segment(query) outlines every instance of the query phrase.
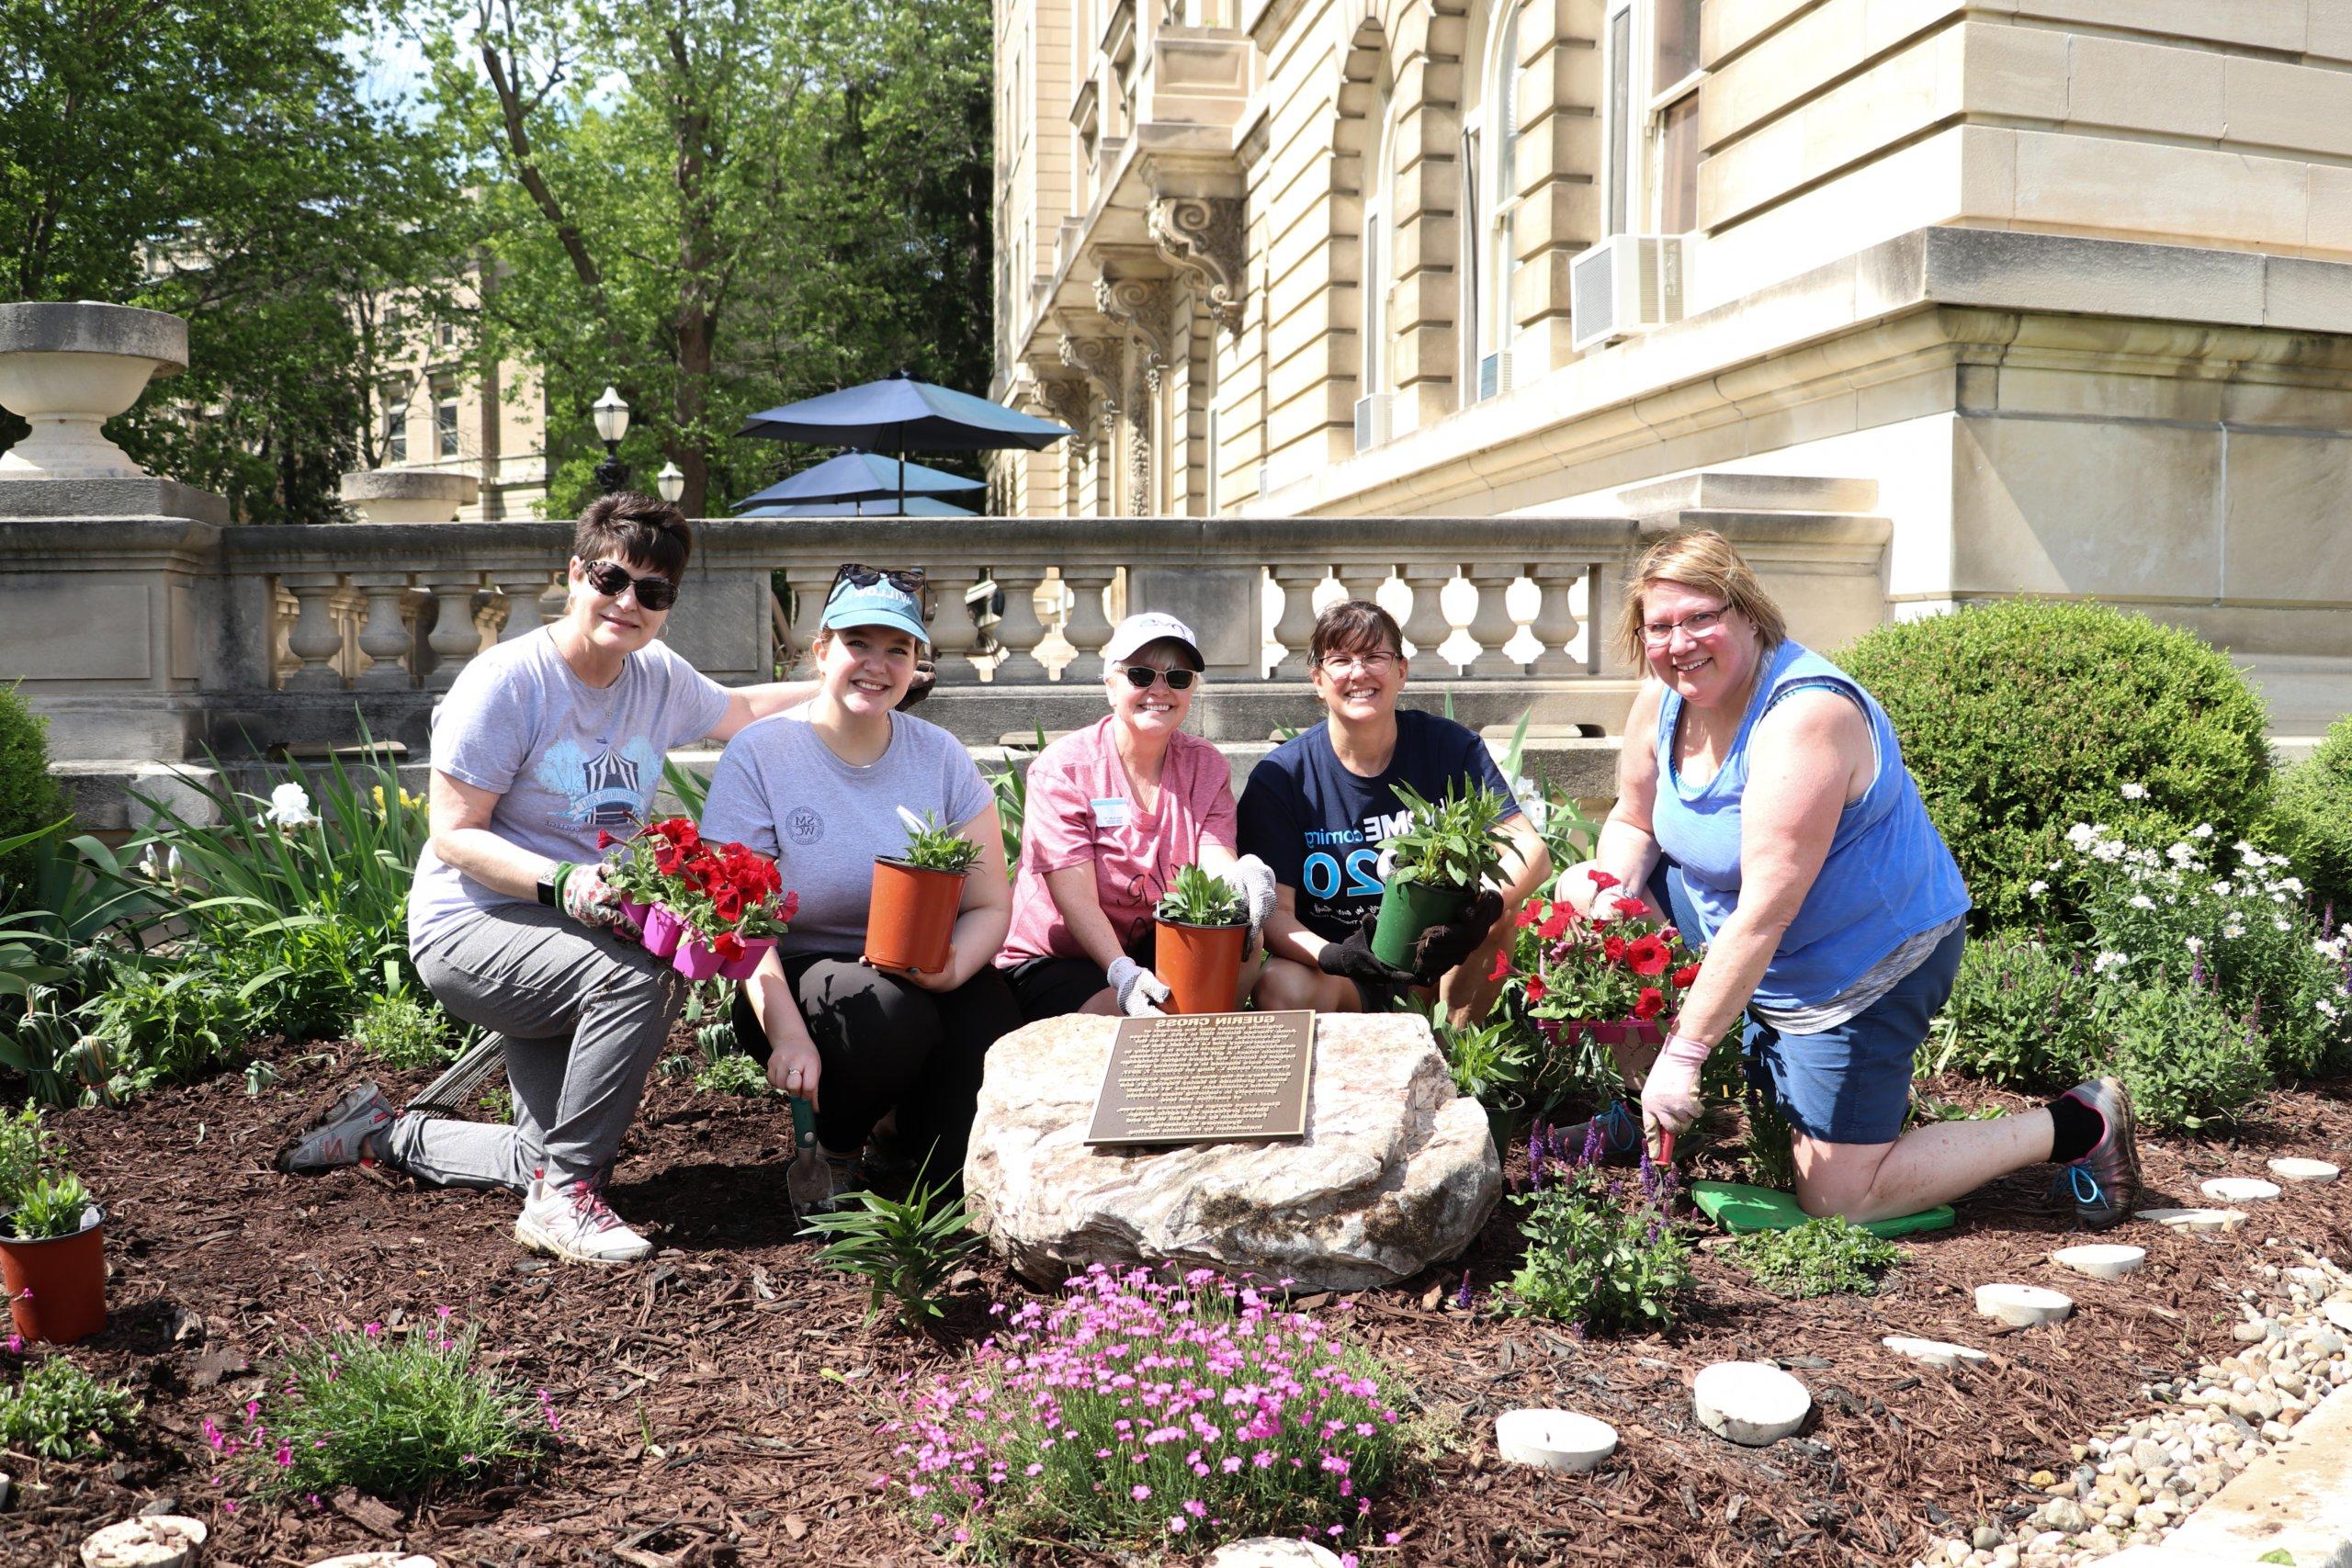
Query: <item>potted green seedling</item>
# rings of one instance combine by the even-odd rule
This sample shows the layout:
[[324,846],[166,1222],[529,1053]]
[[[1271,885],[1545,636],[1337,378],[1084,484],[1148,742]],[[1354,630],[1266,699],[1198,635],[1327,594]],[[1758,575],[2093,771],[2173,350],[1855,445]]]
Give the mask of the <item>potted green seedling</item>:
[[909,829],[905,851],[899,856],[876,856],[874,866],[865,956],[876,968],[933,974],[944,971],[967,874],[980,853],[980,847],[939,823],[932,812],[918,816],[902,806],[898,812]]
[[1391,860],[1374,935],[1374,952],[1382,961],[1400,969],[1413,968],[1413,947],[1426,929],[1456,918],[1476,896],[1483,884],[1499,869],[1506,840],[1501,825],[1511,803],[1503,795],[1481,786],[1458,794],[1451,785],[1442,802],[1432,802],[1401,782],[1395,786],[1396,796],[1411,812],[1407,828],[1385,841],[1385,857]]
[[1153,970],[1172,994],[1166,1010],[1180,1014],[1233,1011],[1248,939],[1247,913],[1239,894],[1225,880],[1193,864],[1181,869],[1155,909],[1156,923]]
[[105,1217],[77,1177],[63,1168],[53,1142],[41,1129],[38,1111],[28,1108],[19,1115],[0,1121],[0,1286],[7,1294],[14,1330],[26,1340],[70,1345],[101,1331],[107,1324],[102,1233]]

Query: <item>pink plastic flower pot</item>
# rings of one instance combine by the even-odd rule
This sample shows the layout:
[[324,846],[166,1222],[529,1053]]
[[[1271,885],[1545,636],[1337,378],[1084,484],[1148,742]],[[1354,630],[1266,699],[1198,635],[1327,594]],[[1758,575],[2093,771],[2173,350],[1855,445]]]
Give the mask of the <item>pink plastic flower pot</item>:
[[641,933],[645,931],[648,915],[653,906],[636,902],[624,898],[620,904],[621,910],[626,919]]
[[713,978],[721,972],[721,961],[716,952],[698,939],[689,936],[677,943],[672,961],[674,968],[690,980],[699,981]]
[[653,906],[641,923],[643,946],[657,957],[671,957],[677,952],[687,927],[663,906]]
[[744,939],[744,953],[741,958],[721,963],[718,972],[720,977],[734,980],[746,980],[753,975],[765,953],[776,945],[777,939],[773,937]]

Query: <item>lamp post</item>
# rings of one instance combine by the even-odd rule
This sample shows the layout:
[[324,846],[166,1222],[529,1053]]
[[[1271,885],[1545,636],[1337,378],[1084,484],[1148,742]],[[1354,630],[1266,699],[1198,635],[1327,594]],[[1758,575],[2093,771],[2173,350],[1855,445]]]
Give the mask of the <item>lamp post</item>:
[[602,493],[614,493],[628,482],[628,469],[618,460],[617,450],[628,429],[630,410],[615,387],[609,385],[593,406],[593,417],[599,438],[606,449],[607,456],[594,469],[594,479]]
[[685,487],[685,474],[672,461],[667,461],[656,478],[657,489],[661,499],[667,502],[675,503],[683,494]]

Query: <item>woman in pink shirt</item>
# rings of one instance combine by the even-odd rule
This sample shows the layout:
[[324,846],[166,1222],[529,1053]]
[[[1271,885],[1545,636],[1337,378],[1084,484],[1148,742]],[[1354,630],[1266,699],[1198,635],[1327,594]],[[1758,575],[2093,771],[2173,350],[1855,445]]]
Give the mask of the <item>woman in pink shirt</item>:
[[1023,840],[1016,874],[1011,931],[997,960],[1029,1021],[1073,1012],[1155,1014],[1171,993],[1152,971],[1153,908],[1182,867],[1193,863],[1225,878],[1242,897],[1250,917],[1250,950],[1236,1006],[1255,979],[1258,929],[1275,899],[1272,872],[1254,856],[1237,857],[1229,764],[1214,745],[1181,731],[1204,665],[1193,632],[1175,617],[1157,613],[1129,616],[1103,648],[1104,682],[1111,710],[1107,717],[1046,746],[1028,769]]

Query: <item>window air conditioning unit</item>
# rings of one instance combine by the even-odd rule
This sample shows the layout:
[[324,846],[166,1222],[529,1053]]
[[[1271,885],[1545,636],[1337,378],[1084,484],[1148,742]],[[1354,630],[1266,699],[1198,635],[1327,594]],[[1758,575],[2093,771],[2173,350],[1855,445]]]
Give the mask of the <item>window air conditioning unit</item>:
[[1358,400],[1354,406],[1354,450],[1361,453],[1385,443],[1390,437],[1391,393],[1374,393]]
[[1572,317],[1571,347],[1578,351],[1626,337],[1637,332],[1682,319],[1684,292],[1684,253],[1682,236],[1619,234],[1604,240],[1570,260],[1570,287]]
[[1482,401],[1510,391],[1512,386],[1511,356],[1508,351],[1498,351],[1481,357],[1478,364],[1477,378],[1477,399]]

